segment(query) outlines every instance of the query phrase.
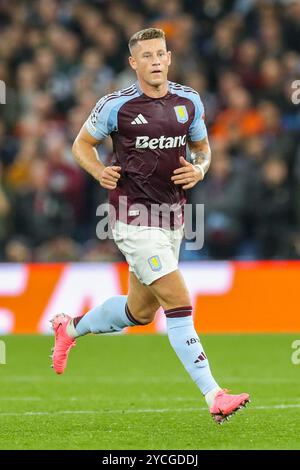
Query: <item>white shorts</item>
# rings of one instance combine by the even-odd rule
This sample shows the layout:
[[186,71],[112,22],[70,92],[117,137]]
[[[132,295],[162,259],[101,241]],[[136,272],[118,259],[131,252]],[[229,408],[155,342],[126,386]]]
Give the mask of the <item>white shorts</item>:
[[129,270],[133,272],[142,284],[149,285],[161,277],[177,269],[180,247],[184,231],[183,226],[175,230],[168,230],[157,227],[139,226],[129,225],[117,220],[115,226],[112,231],[114,238],[116,244],[125,257],[129,266]]

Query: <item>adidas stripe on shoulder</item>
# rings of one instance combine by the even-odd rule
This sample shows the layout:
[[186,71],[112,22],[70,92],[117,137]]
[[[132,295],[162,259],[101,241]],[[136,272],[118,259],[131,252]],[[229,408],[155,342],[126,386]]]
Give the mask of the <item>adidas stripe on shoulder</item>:
[[97,139],[101,140],[117,130],[118,124],[117,116],[120,108],[123,104],[140,95],[135,84],[131,86],[104,96],[98,101],[86,122],[86,128],[91,135]]
[[134,95],[137,91],[136,86],[134,83],[132,86],[125,88],[115,92],[113,92],[102,97],[97,103],[92,111],[91,115],[90,116],[90,122],[94,125],[96,124],[98,115],[106,104],[111,101],[122,97]]
[[182,91],[188,93],[192,93],[196,95],[198,95],[198,92],[192,88],[187,86],[182,85],[174,82],[169,82],[169,87],[171,92]]

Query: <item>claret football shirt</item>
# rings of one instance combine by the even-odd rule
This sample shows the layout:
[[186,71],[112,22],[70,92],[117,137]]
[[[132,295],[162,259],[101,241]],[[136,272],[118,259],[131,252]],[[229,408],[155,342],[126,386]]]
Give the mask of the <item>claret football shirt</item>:
[[[98,101],[86,122],[86,128],[93,137],[99,140],[111,136],[113,144],[113,165],[121,166],[121,177],[118,182],[116,190],[109,190],[109,202],[114,206],[117,218],[127,223],[131,223],[140,216],[141,207],[146,207],[149,214],[152,207],[163,206],[183,207],[186,200],[184,191],[180,185],[176,185],[170,180],[174,170],[181,166],[179,160],[180,155],[186,158],[187,141],[198,141],[204,139],[207,135],[206,127],[204,121],[204,108],[198,93],[191,88],[168,81],[168,91],[166,95],[160,98],[151,98],[143,93],[138,82],[127,88],[107,95]],[[156,225],[149,217],[147,225]]]

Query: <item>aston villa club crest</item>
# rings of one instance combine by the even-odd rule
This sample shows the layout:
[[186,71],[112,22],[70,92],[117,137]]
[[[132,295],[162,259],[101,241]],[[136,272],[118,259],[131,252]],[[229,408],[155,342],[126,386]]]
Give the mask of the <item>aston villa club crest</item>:
[[187,107],[183,105],[181,106],[175,106],[174,109],[176,114],[177,120],[180,123],[186,123],[188,120],[188,113],[186,108]]
[[148,260],[149,264],[153,272],[154,271],[160,271],[162,269],[162,265],[160,259],[158,255],[148,258]]

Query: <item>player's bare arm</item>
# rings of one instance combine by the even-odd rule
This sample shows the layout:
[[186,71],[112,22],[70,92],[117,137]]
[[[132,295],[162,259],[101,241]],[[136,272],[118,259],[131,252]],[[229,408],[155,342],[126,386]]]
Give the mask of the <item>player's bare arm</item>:
[[203,180],[205,175],[209,168],[211,159],[211,152],[209,142],[207,137],[199,141],[190,141],[189,146],[192,156],[193,163],[188,162],[184,157],[180,157],[180,162],[182,166],[174,171],[174,175],[170,179],[177,185],[182,185],[183,189],[190,189],[198,183],[198,182]]
[[83,126],[80,131],[74,142],[72,149],[74,157],[81,167],[97,180],[103,188],[110,189],[115,189],[120,176],[121,167],[117,166],[105,166],[100,159],[96,147],[101,142],[96,139],[86,130],[85,126]]

